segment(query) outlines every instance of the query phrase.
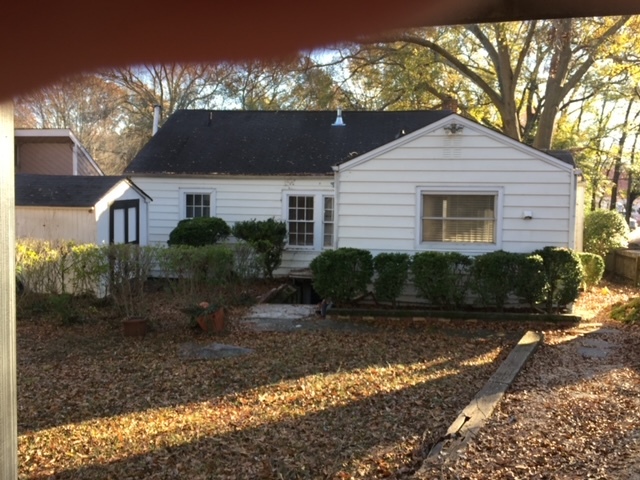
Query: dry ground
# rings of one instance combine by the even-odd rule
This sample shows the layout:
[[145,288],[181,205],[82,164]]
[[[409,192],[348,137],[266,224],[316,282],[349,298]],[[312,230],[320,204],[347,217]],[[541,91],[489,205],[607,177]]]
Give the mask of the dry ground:
[[[640,479],[640,326],[622,326],[609,318],[610,307],[613,303],[637,296],[638,289],[607,284],[605,288],[597,288],[582,295],[575,313],[583,315],[584,321],[578,328],[545,332],[545,341],[519,375],[488,423],[464,453],[454,460],[442,459],[434,465],[423,468],[415,478],[426,479],[600,479],[631,480]],[[599,346],[607,353],[606,357],[585,357],[585,347]]]
[[[118,321],[108,316],[65,327],[43,315],[38,319],[20,319],[18,325],[19,474],[22,479],[184,479],[517,478],[634,478],[635,466],[627,462],[638,448],[639,393],[638,328],[628,328],[615,338],[624,346],[602,362],[586,361],[569,347],[578,332],[547,330],[545,345],[536,353],[486,428],[456,463],[438,463],[416,474],[427,451],[493,372],[529,325],[450,322],[444,327],[386,327],[374,332],[330,332],[256,333],[232,326],[223,336],[210,337],[189,329],[187,318],[157,296],[154,332],[142,340],[122,338]],[[215,341],[254,349],[251,356],[211,361],[184,360],[178,354],[181,344],[194,341],[204,345]],[[606,322],[607,306],[622,295],[635,295],[635,291],[610,287],[611,295],[594,292],[584,295],[578,306],[594,315],[590,321]]]

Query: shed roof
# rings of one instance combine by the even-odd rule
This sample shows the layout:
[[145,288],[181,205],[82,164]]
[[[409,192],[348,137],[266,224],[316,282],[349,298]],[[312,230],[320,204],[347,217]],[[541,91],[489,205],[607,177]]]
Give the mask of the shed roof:
[[343,111],[344,126],[332,126],[336,119],[336,111],[233,111],[179,110],[174,113],[136,156],[124,172],[128,174],[269,175],[317,175],[332,174],[331,167],[386,144],[405,134],[411,133],[451,114],[451,111]]
[[120,182],[125,181],[131,184],[142,196],[147,195],[124,176],[88,176],[17,174],[15,181],[15,196],[16,206],[76,207],[89,207],[93,206]]

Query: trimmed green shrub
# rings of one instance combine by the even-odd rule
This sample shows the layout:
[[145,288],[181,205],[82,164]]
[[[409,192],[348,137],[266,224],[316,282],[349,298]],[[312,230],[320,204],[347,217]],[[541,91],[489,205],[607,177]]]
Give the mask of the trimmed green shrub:
[[596,210],[588,213],[585,217],[584,230],[584,251],[587,252],[597,254],[604,258],[609,252],[619,248],[626,248],[628,244],[629,228],[623,216],[616,211],[608,210]]
[[597,254],[586,252],[577,252],[581,263],[583,274],[583,283],[585,288],[590,288],[598,284],[602,279],[605,269],[605,263],[603,257]]
[[414,283],[420,296],[426,299],[435,306],[449,309],[462,307],[467,292],[469,280],[469,268],[473,262],[471,258],[456,252],[428,252],[415,253],[412,259],[411,269],[414,277]]
[[471,270],[471,289],[477,294],[484,306],[495,306],[498,311],[504,311],[504,306],[510,294],[515,288],[516,278],[519,272],[518,266],[520,259],[520,254],[500,250],[481,255],[475,258]]
[[544,304],[547,312],[552,313],[554,308],[558,309],[571,303],[577,299],[579,295],[579,290],[583,280],[582,270],[579,258],[576,252],[569,249],[556,247],[546,247],[533,253],[542,256],[543,262],[543,268],[545,279],[545,289]]
[[231,229],[223,219],[215,217],[199,217],[180,221],[169,235],[168,245],[172,246],[177,245],[204,246],[217,243],[227,238],[231,233]]
[[373,260],[370,251],[353,248],[340,248],[335,250],[326,250],[311,261],[310,266],[313,276],[313,288],[323,299],[332,301],[338,304],[351,304],[354,298],[367,292],[367,288],[373,274]]
[[520,254],[518,259],[517,270],[514,286],[514,292],[519,299],[525,302],[534,308],[545,298],[546,284],[546,279],[544,271],[544,261],[541,255],[535,254]]
[[391,302],[395,308],[397,299],[401,294],[408,277],[411,256],[405,253],[380,253],[373,259],[374,269],[376,275],[373,282],[375,295],[378,300]]
[[264,275],[269,278],[273,278],[273,272],[278,268],[281,263],[282,257],[284,251],[287,232],[286,223],[271,218],[263,221],[254,220],[256,219],[236,223],[232,228],[232,232],[235,237],[241,240],[248,242],[253,247],[260,257],[261,262]]

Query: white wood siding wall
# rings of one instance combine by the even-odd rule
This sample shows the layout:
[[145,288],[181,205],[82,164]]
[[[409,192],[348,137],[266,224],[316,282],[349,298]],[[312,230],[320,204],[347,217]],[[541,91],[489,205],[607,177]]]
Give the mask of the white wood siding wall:
[[65,240],[73,240],[79,243],[96,243],[96,222],[94,213],[87,208],[36,207],[24,207],[16,206],[16,238],[36,238],[50,241]]
[[[419,187],[450,187],[454,191],[471,187],[503,190],[502,203],[501,243],[495,247],[514,252],[529,252],[548,245],[569,246],[573,244],[570,226],[572,206],[572,171],[537,157],[535,151],[530,152],[495,140],[483,132],[466,127],[462,134],[448,135],[441,129],[422,135],[399,147],[347,168],[338,175],[338,246],[370,249],[374,254],[384,251],[415,252],[419,236],[417,229],[420,207],[417,193]],[[470,244],[459,252],[472,255],[483,252]],[[533,211],[533,220],[522,219],[524,210]],[[442,249],[452,249],[444,243]]]
[[[191,189],[195,191],[209,190],[214,191],[212,209],[212,215],[223,219],[231,226],[236,222],[254,219],[261,220],[272,218],[283,220],[282,192],[333,192],[333,177],[293,177],[289,178],[265,177],[245,177],[223,178],[206,177],[198,178],[163,177],[140,177],[136,176],[131,179],[153,199],[149,207],[149,222],[148,238],[150,244],[166,244],[170,233],[184,217],[180,209],[181,201],[180,196]],[[310,261],[321,252],[317,251],[287,249],[285,253],[282,265],[277,274],[285,273],[291,269],[308,267]]]
[[18,173],[35,174],[60,175],[73,175],[73,147],[71,143],[43,143],[26,143],[19,146],[18,153]]

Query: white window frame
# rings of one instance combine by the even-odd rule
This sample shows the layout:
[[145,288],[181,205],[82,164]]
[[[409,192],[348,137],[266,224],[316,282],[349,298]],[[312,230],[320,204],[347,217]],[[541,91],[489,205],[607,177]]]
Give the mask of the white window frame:
[[[282,217],[287,227],[287,233],[289,229],[289,197],[314,197],[314,212],[313,245],[305,246],[289,245],[287,236],[286,250],[315,251],[334,248],[335,242],[336,223],[335,212],[335,195],[333,192],[303,191],[288,190],[283,192],[282,203]],[[324,201],[325,197],[333,197],[334,201],[334,232],[331,246],[324,246]]]
[[[321,241],[322,245],[322,249],[333,249],[335,245],[336,221],[336,198],[334,194],[325,194],[321,196],[322,209],[321,213],[322,217],[322,237]],[[328,222],[325,221],[325,199],[332,198],[333,203],[332,207],[333,217],[330,223],[331,223],[333,227],[333,231],[331,235],[331,241],[330,245],[324,245],[325,233],[325,227]]]
[[181,220],[191,218],[186,216],[186,196],[190,194],[199,195],[209,195],[210,199],[210,209],[209,216],[212,217],[216,216],[215,208],[216,206],[215,202],[216,194],[215,189],[182,188],[179,189],[180,200],[180,204],[179,219]]
[[[478,253],[494,251],[502,249],[503,213],[503,208],[504,188],[496,186],[468,187],[470,186],[451,185],[453,186],[421,186],[416,189],[416,222],[415,226],[416,230],[415,244],[417,250],[442,251],[463,251],[473,253]],[[491,243],[475,242],[422,242],[423,195],[430,195],[428,194],[441,195],[490,195],[495,196],[495,242]]]

